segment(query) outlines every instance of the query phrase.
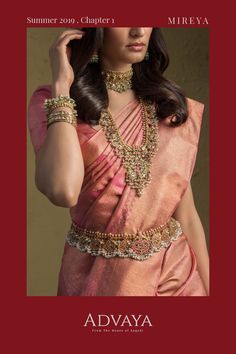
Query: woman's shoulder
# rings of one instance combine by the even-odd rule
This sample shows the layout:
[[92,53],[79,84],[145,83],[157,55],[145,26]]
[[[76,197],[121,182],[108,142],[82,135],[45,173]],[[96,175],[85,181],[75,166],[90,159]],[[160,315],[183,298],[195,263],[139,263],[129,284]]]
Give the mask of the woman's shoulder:
[[31,96],[31,100],[34,99],[39,98],[43,98],[43,99],[52,97],[51,96],[51,86],[50,84],[46,84],[44,85],[40,85],[36,87],[36,88],[33,92]]
[[38,119],[39,116],[41,120],[46,120],[46,118],[44,112],[44,103],[45,99],[51,98],[51,85],[39,85],[32,93],[29,101],[28,110],[28,114],[30,123],[32,121],[39,120],[39,117]]
[[188,97],[186,97],[188,110],[188,117],[187,121],[190,121],[188,122],[196,127],[200,128],[202,121],[203,115],[205,108],[205,104],[202,102],[198,100]]
[[[185,122],[178,126],[179,130],[185,130],[190,127],[194,128],[194,126],[200,126],[202,121],[203,113],[204,113],[205,105],[204,103],[198,100],[188,97],[185,96],[186,101],[187,105],[188,116]],[[174,115],[171,115],[165,118],[161,123],[163,126],[170,127],[171,120],[173,116]]]
[[187,105],[189,112],[189,116],[191,116],[191,114],[196,114],[200,116],[201,117],[203,113],[205,106],[205,104],[204,103],[200,101],[190,97],[186,97]]
[[180,127],[179,133],[183,136],[184,139],[191,141],[194,145],[198,143],[201,130],[203,114],[204,113],[205,105],[204,103],[198,100],[188,97],[186,97],[188,112],[188,116],[186,121]]
[[51,98],[51,85],[41,85],[36,88],[33,92],[31,96],[28,108],[28,125],[32,143],[35,151],[37,153],[43,144],[46,137],[47,131],[47,120],[44,109],[44,103],[45,99]]

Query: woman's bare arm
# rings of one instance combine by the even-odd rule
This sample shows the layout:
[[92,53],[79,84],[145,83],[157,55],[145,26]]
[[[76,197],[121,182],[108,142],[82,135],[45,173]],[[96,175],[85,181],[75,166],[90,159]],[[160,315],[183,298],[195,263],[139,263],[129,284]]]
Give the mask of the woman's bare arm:
[[[58,122],[48,126],[47,135],[44,144],[38,152],[36,158],[36,165],[35,182],[38,189],[49,198],[52,203],[58,206],[67,207],[71,207],[76,204],[81,188],[84,176],[84,164],[80,146],[76,130],[74,126],[65,122]],[[50,49],[50,55],[53,79],[52,88],[52,98],[61,94],[65,96],[69,96],[70,88],[74,78],[74,74],[69,62],[69,54],[67,44],[73,39],[80,39],[84,33],[76,29],[64,31],[56,40]],[[62,108],[65,110],[68,108]]]
[[75,205],[77,201],[81,188],[84,176],[84,164],[80,146],[76,130],[72,125],[64,122],[58,122],[49,126],[46,139],[43,146],[37,154],[36,161],[35,183],[38,189],[44,194],[45,194],[52,203],[58,206],[65,207],[71,207]]
[[199,272],[204,284],[207,293],[209,296],[209,258],[206,241],[204,230],[197,211],[195,207],[191,185],[190,183],[176,210],[173,216],[175,218],[181,223],[182,228],[188,239],[189,243],[193,249],[196,255],[197,261],[197,265]]

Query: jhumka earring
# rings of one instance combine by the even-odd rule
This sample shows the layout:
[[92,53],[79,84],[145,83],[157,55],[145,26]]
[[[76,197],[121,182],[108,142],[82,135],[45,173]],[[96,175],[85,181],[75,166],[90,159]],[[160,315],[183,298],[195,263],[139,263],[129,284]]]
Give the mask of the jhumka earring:
[[97,53],[94,53],[90,59],[90,63],[98,63],[99,59],[99,57]]
[[145,61],[148,61],[150,56],[149,53],[148,49],[147,51],[144,58]]

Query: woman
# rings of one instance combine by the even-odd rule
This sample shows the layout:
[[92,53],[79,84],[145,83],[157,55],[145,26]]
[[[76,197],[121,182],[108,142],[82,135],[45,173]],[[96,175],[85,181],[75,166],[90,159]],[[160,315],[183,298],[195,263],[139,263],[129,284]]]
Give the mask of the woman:
[[50,50],[51,65],[53,78],[52,85],[39,87],[33,94],[29,107],[29,128],[36,156],[36,170],[35,179],[37,187],[54,205],[70,208],[72,223],[66,239],[59,277],[57,296],[209,296],[209,260],[203,228],[195,207],[190,183],[196,157],[204,104],[186,97],[180,87],[162,76],[170,62],[160,28],[86,28],[65,30],[55,41]]

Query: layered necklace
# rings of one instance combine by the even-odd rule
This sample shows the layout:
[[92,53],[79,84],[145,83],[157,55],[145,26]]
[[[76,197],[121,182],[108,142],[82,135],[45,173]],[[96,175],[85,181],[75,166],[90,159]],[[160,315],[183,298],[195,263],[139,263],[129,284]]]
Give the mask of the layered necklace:
[[158,122],[153,105],[140,99],[140,102],[142,107],[143,135],[142,144],[137,146],[135,145],[127,145],[122,139],[118,129],[111,115],[108,110],[103,110],[99,122],[105,133],[107,139],[111,145],[116,155],[120,157],[126,170],[125,182],[132,188],[136,190],[137,196],[141,196],[146,185],[150,183],[151,179],[150,169],[152,158],[157,151],[159,143],[158,126]]
[[[122,159],[122,163],[126,170],[125,181],[131,188],[135,189],[138,197],[142,195],[145,187],[150,183],[152,178],[150,171],[152,158],[159,149],[158,119],[156,115],[156,111],[154,106],[152,103],[139,98],[142,111],[143,136],[141,145],[129,145],[125,142],[123,140],[110,112],[106,109],[102,110],[99,123],[104,131],[107,140],[110,144],[115,154]],[[129,83],[132,77],[131,73],[133,72],[132,69],[125,73],[122,73],[113,71],[111,76],[110,72],[106,72],[105,79],[106,77],[106,87],[118,92],[122,89],[121,93],[131,87]],[[121,81],[123,77],[125,81]]]

